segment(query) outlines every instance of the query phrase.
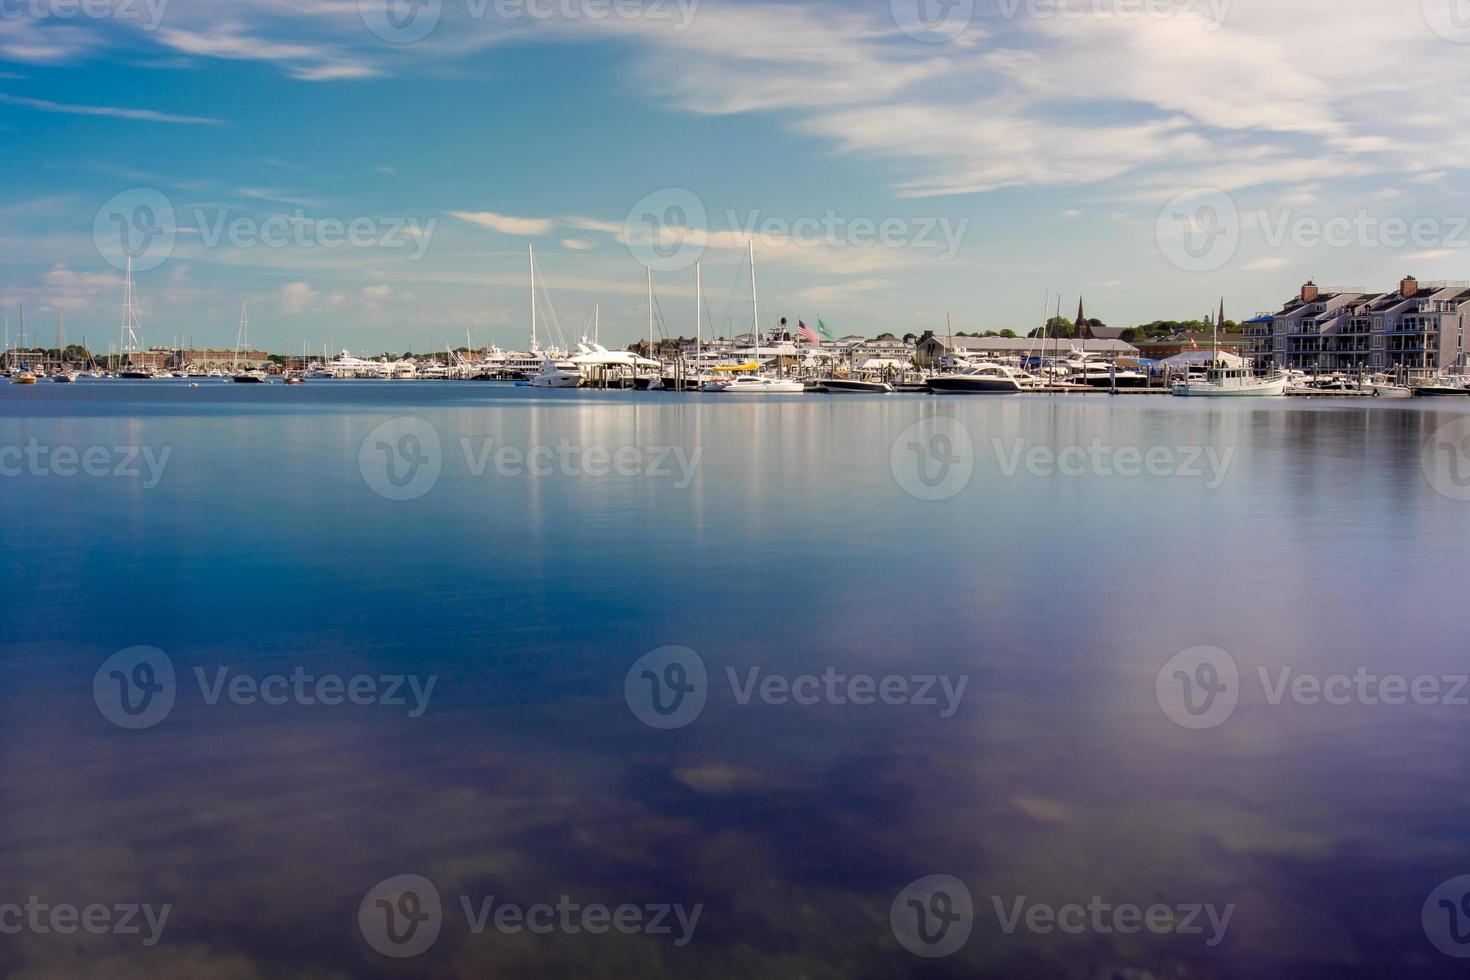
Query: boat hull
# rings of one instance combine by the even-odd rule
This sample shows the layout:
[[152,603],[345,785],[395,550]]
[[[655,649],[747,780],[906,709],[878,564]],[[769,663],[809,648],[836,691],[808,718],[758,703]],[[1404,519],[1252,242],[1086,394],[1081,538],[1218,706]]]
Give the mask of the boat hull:
[[856,380],[824,379],[821,383],[827,392],[837,394],[885,394],[894,392],[894,388],[886,382],[873,382]]
[[1286,393],[1288,382],[1284,377],[1273,381],[1260,382],[1239,386],[1224,386],[1203,382],[1189,383],[1177,386],[1174,390],[1174,394],[1183,397],[1283,397]]
[[995,377],[937,377],[929,379],[928,386],[934,394],[955,395],[978,395],[1019,394],[1024,388],[1014,379]]

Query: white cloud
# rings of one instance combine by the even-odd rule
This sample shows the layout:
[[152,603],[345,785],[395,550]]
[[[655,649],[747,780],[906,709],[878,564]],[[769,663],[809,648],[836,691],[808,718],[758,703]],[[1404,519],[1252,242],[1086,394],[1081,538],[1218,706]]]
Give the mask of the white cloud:
[[292,282],[283,287],[281,293],[281,309],[283,314],[290,315],[305,313],[313,307],[321,295],[306,282]]
[[590,250],[596,247],[595,243],[582,240],[568,238],[561,241],[561,246],[569,250],[580,251]]
[[226,125],[223,120],[212,118],[170,114],[146,109],[138,109],[58,103],[46,100],[0,94],[0,102],[47,112],[66,114],[115,118],[131,120],[175,124],[218,126]]
[[521,218],[502,215],[490,212],[449,211],[451,216],[463,221],[481,226],[504,234],[518,236],[540,236],[548,234],[555,226],[554,220],[543,218]]

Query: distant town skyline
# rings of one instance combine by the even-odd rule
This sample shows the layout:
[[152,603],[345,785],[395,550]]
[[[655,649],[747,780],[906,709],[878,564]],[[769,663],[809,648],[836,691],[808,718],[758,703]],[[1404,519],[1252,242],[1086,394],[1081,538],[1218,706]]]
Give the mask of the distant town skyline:
[[145,344],[232,345],[242,296],[249,298],[256,346],[422,351],[466,344],[525,348],[530,321],[527,246],[533,244],[555,318],[568,340],[589,331],[595,309],[606,345],[622,347],[646,335],[645,266],[651,267],[664,332],[694,334],[694,259],[703,261],[707,332],[729,336],[750,329],[746,241],[755,238],[763,322],[823,318],[837,335],[945,331],[1029,330],[1086,296],[1088,313],[1114,327],[1205,316],[1224,294],[1231,319],[1277,308],[1309,278],[1330,287],[1470,278],[1470,202],[1462,189],[1461,81],[1470,35],[1446,0],[1387,7],[1367,0],[1096,2],[894,0],[861,8],[819,3],[392,0],[294,5],[276,0],[133,2],[30,0],[0,16],[0,129],[6,136],[7,180],[0,192],[0,308],[44,341],[62,310],[70,337],[104,351],[119,329],[124,251],[134,252]]

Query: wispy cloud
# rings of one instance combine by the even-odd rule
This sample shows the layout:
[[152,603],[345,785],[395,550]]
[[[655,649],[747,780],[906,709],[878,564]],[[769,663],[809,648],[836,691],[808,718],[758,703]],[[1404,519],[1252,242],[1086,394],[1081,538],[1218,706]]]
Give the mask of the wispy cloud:
[[325,202],[300,197],[283,190],[270,188],[242,187],[234,189],[237,194],[251,199],[283,204],[299,207],[310,208],[323,207]]
[[227,125],[225,121],[214,118],[170,114],[147,109],[138,109],[104,106],[94,106],[59,103],[46,100],[4,94],[0,94],[0,103],[15,105],[35,109],[39,111],[77,115],[171,124],[215,126]]
[[552,219],[540,218],[519,218],[487,212],[451,211],[450,215],[457,219],[505,234],[520,236],[539,236],[546,235],[554,229],[555,223]]

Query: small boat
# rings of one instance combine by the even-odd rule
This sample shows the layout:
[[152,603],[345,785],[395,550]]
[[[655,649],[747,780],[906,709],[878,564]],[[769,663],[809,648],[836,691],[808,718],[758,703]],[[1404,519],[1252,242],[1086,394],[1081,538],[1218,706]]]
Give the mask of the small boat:
[[1414,391],[1410,387],[1384,382],[1370,382],[1364,385],[1366,390],[1371,391],[1374,397],[1395,398],[1408,398],[1413,397]]
[[54,383],[73,383],[77,381],[79,373],[75,371],[62,370],[52,376],[50,380]]
[[1414,387],[1413,392],[1413,397],[1459,397],[1470,396],[1470,388],[1447,380],[1441,380]]
[[1173,395],[1184,397],[1280,397],[1286,394],[1288,383],[1286,376],[1259,378],[1247,367],[1220,366],[1209,369],[1204,380],[1193,380],[1174,386]]
[[1040,380],[1011,367],[993,362],[982,362],[972,364],[957,372],[933,376],[927,380],[928,388],[936,394],[1012,394],[1042,387]]
[[826,378],[821,381],[821,386],[828,392],[838,394],[884,394],[896,392],[894,386],[885,381],[856,379]]
[[298,376],[291,376],[286,379],[285,384],[290,385],[300,385],[305,384],[304,379]]
[[1174,386],[1171,393],[1181,397],[1281,397],[1285,395],[1292,380],[1289,374],[1281,373],[1268,377],[1257,377],[1248,362],[1237,356],[1220,352],[1218,345],[1218,324],[1225,322],[1225,305],[1222,297],[1212,345],[1213,355],[1207,364],[1203,380],[1192,377]]
[[793,380],[773,379],[752,375],[741,375],[731,379],[725,387],[716,390],[735,393],[768,394],[801,394],[805,392],[804,382]]
[[581,370],[574,364],[567,360],[546,359],[536,374],[529,379],[528,386],[538,388],[578,388],[582,382]]
[[248,348],[248,324],[247,301],[242,297],[240,324],[237,333],[237,343],[235,351],[235,359],[230,379],[235,383],[244,384],[266,384],[269,380],[264,370],[254,369],[248,369],[242,370],[240,366],[240,356],[242,348]]
[[33,385],[37,383],[37,379],[35,375],[27,371],[22,372],[11,379],[13,384],[26,385]]

